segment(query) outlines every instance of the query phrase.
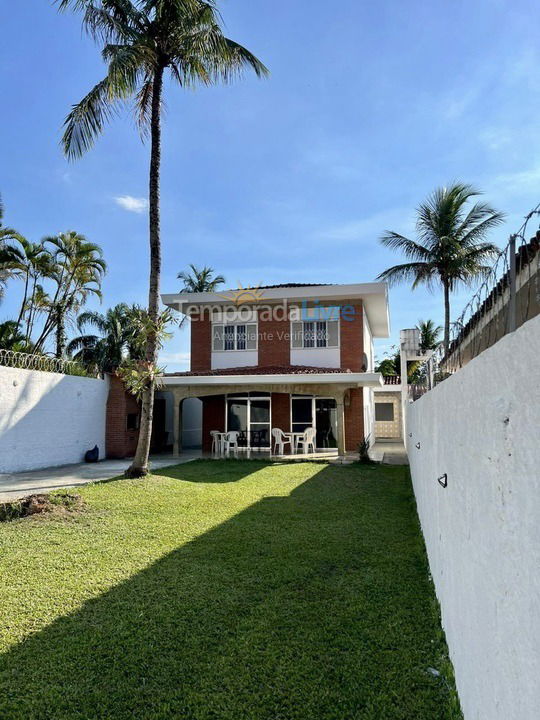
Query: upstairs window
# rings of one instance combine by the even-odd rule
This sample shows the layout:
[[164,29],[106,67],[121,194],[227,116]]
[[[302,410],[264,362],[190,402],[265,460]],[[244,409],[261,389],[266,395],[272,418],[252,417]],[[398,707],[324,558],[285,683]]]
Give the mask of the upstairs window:
[[322,321],[300,321],[292,323],[292,348],[335,348],[339,347],[339,320],[324,320]]
[[234,351],[257,350],[257,325],[253,324],[213,324],[212,329],[212,349],[217,352],[222,351]]

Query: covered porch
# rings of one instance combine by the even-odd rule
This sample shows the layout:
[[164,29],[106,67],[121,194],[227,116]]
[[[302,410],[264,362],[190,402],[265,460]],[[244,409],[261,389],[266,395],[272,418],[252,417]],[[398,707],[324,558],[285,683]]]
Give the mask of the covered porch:
[[[174,455],[182,453],[182,405],[187,398],[199,398],[202,402],[202,450],[204,454],[210,453],[212,448],[211,432],[226,433],[231,430],[239,433],[239,452],[252,457],[273,454],[272,430],[277,428],[288,435],[300,435],[307,427],[315,430],[315,445],[309,454],[311,459],[343,458],[349,453],[355,453],[366,435],[364,405],[367,400],[363,392],[364,388],[380,387],[382,381],[379,373],[356,373],[322,369],[311,369],[307,372],[292,368],[287,372],[265,372],[260,368],[247,368],[237,373],[218,371],[207,374],[182,373],[163,376],[161,388],[172,395],[173,409],[172,443]],[[290,444],[286,450],[287,457],[305,459],[306,455]]]

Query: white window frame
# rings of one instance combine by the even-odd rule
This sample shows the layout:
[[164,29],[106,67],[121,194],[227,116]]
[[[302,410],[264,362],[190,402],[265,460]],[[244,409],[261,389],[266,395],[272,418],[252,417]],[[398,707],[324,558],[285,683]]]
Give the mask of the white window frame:
[[[254,352],[258,351],[258,323],[252,321],[250,322],[244,321],[246,322],[222,323],[213,323],[212,326],[211,350],[213,353],[220,352],[232,353],[239,352]],[[247,344],[247,326],[254,326],[255,330],[255,347],[249,348],[238,348],[238,328],[242,327],[246,328],[246,346]],[[225,347],[225,328],[230,328],[230,327],[234,328],[234,348],[230,349]],[[218,326],[222,328],[223,347],[220,349],[215,349],[214,346],[215,331]]]
[[[293,321],[291,324],[291,349],[298,350],[311,350],[338,349],[340,348],[340,319],[330,320],[314,320],[303,320]],[[333,322],[337,323],[337,345],[328,345],[329,336],[328,325],[329,322]],[[315,332],[314,345],[306,345],[306,325],[315,325]],[[294,326],[302,323],[302,346],[294,345]],[[325,328],[324,332],[326,340],[326,345],[321,345],[317,344],[317,336],[318,330],[317,325],[322,325],[324,322]]]
[[[248,433],[251,429],[251,400],[265,400],[269,401],[269,446],[265,446],[253,448],[249,445],[245,448],[241,449],[252,450],[271,450],[272,444],[272,394],[270,391],[269,395],[257,395],[256,391],[247,391],[247,395],[238,395],[233,393],[229,394],[225,394],[225,423],[226,433],[228,430],[228,400],[247,400],[247,427]],[[257,425],[266,425],[266,423],[253,423]]]

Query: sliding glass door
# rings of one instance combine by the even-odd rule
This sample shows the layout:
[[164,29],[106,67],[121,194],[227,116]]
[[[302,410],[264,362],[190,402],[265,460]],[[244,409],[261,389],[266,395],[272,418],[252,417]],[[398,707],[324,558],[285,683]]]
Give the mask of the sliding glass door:
[[270,449],[270,420],[271,416],[270,405],[270,393],[246,393],[238,396],[227,396],[227,431],[239,431],[239,446],[254,449]]
[[291,396],[291,427],[293,432],[302,432],[311,426],[316,428],[316,449],[329,449],[337,447],[337,412],[335,399],[329,398],[320,398],[309,396]]

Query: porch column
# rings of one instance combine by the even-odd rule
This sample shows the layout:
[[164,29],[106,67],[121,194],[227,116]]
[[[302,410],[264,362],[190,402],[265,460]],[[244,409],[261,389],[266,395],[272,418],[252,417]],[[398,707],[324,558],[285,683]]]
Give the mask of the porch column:
[[344,395],[343,393],[336,396],[337,426],[337,443],[339,456],[344,456],[346,452],[345,435],[344,405]]
[[180,440],[180,431],[181,427],[179,409],[180,403],[182,399],[177,392],[173,391],[173,456],[176,456],[180,454],[181,445]]

